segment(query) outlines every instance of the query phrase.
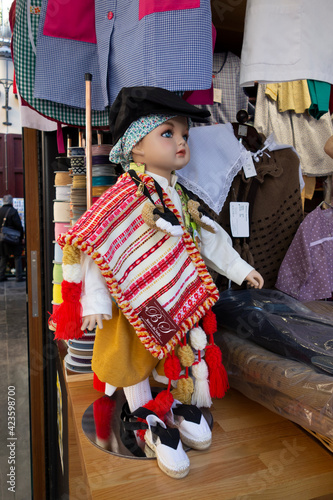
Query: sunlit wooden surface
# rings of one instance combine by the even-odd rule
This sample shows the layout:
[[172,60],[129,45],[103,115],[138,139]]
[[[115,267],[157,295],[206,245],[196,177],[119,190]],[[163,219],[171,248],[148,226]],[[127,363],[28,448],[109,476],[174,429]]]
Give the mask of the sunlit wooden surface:
[[144,460],[120,458],[99,449],[88,441],[81,428],[82,415],[91,403],[101,395],[92,388],[92,381],[84,377],[76,376],[68,381],[69,404],[72,408],[73,422],[70,426],[70,500],[135,499],[139,500],[170,499],[174,496],[190,499],[224,499],[246,500],[255,499],[282,500],[333,499],[333,455],[302,429],[289,421],[253,402],[234,390],[230,390],[224,399],[215,402],[211,410],[214,418],[213,441],[211,448],[202,452],[190,450],[191,471],[187,477],[179,480],[170,478],[160,471],[155,460]]

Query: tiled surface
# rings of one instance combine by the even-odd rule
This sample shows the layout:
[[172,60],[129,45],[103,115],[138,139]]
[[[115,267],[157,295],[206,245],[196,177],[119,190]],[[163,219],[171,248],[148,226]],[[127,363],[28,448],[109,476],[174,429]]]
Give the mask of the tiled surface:
[[[26,301],[26,282],[19,283],[10,280],[0,283],[0,394],[1,398],[0,411],[0,496],[1,500],[31,500],[31,472],[30,449],[29,405],[28,368]],[[8,386],[15,386],[15,441],[15,457],[10,454],[10,449],[7,445],[12,440],[8,428]],[[15,459],[15,493],[7,490],[11,485],[7,483],[10,465],[8,462],[11,458]]]

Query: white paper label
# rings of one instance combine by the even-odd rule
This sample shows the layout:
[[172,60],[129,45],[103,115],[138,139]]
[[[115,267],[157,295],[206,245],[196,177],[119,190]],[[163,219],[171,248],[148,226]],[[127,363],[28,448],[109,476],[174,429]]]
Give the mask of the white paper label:
[[222,89],[216,88],[214,86],[213,93],[213,98],[214,102],[221,103],[222,101]]
[[246,125],[239,125],[238,128],[238,135],[246,137],[247,136],[247,132],[248,128]]
[[232,236],[235,237],[249,237],[249,202],[230,202],[230,221]]
[[254,164],[252,156],[250,152],[248,151],[245,155],[243,166],[244,173],[246,178],[248,178],[256,176],[257,174]]

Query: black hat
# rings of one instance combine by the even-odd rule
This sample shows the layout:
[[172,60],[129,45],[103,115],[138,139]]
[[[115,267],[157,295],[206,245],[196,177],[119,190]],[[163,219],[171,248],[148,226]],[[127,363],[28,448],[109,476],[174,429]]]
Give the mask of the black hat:
[[109,122],[113,146],[123,136],[130,124],[141,117],[153,114],[161,114],[183,116],[189,117],[195,121],[207,123],[207,119],[211,113],[207,110],[201,109],[187,102],[175,93],[162,88],[154,87],[136,86],[138,87],[130,87],[122,88],[110,109]]

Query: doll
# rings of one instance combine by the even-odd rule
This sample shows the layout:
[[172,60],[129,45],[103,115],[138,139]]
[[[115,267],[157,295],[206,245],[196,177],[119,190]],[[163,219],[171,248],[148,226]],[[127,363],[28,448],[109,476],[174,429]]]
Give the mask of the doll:
[[[189,470],[189,461],[181,442],[193,448],[205,449],[211,444],[211,431],[201,412],[195,405],[181,403],[170,394],[171,380],[177,380],[191,386],[192,380],[188,375],[188,366],[202,363],[201,352],[205,347],[198,322],[208,317],[212,306],[218,298],[218,292],[203,262],[240,284],[245,280],[252,286],[260,288],[264,285],[261,275],[245,262],[233,248],[226,232],[201,212],[197,202],[178,185],[176,172],[189,162],[190,154],[187,142],[191,120],[204,120],[209,113],[189,104],[172,92],[154,87],[132,87],[122,89],[110,110],[110,126],[114,145],[110,154],[111,162],[123,164],[125,172],[111,188],[88,210],[68,233],[60,236],[59,243],[64,249],[62,294],[64,301],[53,320],[57,324],[56,337],[74,337],[81,330],[91,330],[97,325],[92,367],[99,380],[106,383],[106,393],[110,395],[119,387],[123,388],[131,414],[128,419],[135,429],[141,429],[146,445],[155,452],[159,467],[169,476],[178,478],[186,476]],[[169,382],[167,391],[163,391],[153,401],[149,381],[150,373],[161,374],[163,370]],[[182,363],[186,376],[180,377],[180,364],[174,352],[178,350],[183,354]],[[208,347],[216,354],[212,337]],[[186,342],[190,334],[193,350]]]

